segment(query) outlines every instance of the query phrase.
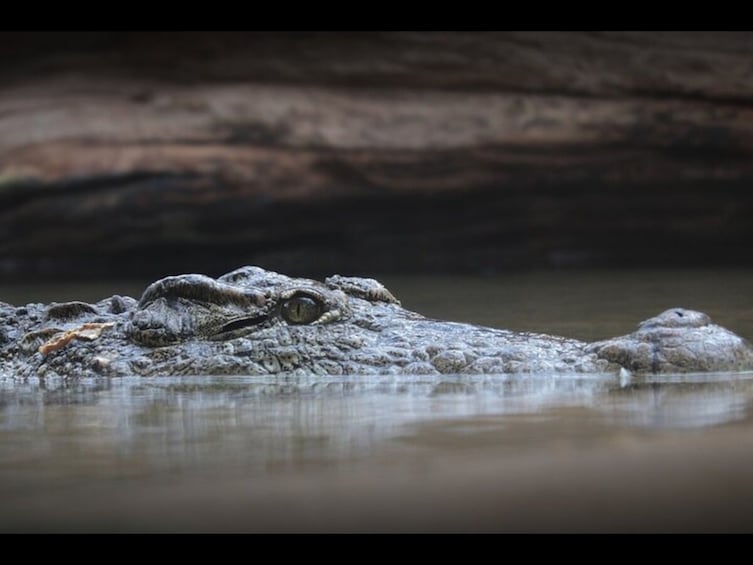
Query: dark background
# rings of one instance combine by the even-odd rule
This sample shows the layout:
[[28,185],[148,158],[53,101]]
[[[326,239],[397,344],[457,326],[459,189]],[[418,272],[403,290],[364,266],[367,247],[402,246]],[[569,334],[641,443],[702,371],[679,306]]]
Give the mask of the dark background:
[[230,33],[0,33],[0,275],[4,281],[48,281],[163,276],[187,271],[217,275],[247,263],[296,275],[404,273],[490,273],[533,268],[751,266],[753,259],[753,34],[740,32]]

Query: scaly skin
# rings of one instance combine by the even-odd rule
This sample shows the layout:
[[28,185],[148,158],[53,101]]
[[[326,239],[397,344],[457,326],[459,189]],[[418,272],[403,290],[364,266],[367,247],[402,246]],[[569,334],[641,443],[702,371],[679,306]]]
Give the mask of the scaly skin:
[[428,319],[403,307],[382,285],[373,279],[333,276],[322,282],[292,278],[255,267],[244,267],[216,279],[197,274],[168,277],[149,285],[140,300],[116,296],[95,303],[30,304],[20,308],[0,303],[0,374],[13,377],[54,376],[63,378],[136,375],[419,374],[537,373],[542,374],[612,373],[624,368],[636,374],[666,372],[732,371],[753,369],[753,349],[745,340],[711,322],[706,314],[675,308],[642,323],[633,334],[590,344],[562,337],[517,332]]

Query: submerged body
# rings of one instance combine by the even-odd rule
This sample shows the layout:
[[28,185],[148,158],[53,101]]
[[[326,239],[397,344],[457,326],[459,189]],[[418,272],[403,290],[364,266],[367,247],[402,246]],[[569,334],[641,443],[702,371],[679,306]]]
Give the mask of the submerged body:
[[293,278],[254,267],[244,267],[216,279],[196,274],[167,277],[148,286],[140,300],[116,295],[95,304],[76,302],[14,306],[0,303],[0,374],[8,376],[39,376],[80,377],[141,375],[388,374],[571,373],[609,373],[625,369],[635,373],[753,370],[753,349],[745,340],[712,322],[705,314],[675,307],[645,322],[632,334],[594,343],[547,335],[512,331],[429,319],[405,309],[377,280],[334,275],[323,282]]

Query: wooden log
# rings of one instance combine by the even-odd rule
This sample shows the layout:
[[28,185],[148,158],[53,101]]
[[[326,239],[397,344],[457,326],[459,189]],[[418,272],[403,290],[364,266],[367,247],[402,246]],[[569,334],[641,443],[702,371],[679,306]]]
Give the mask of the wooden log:
[[514,267],[576,265],[748,264],[752,258],[753,164],[753,75],[749,72],[753,34],[634,33],[169,34],[6,34],[0,37],[0,57],[9,64],[0,70],[0,269],[6,278],[36,276],[158,275],[194,269],[216,274],[248,262],[297,273],[415,271],[490,271]]

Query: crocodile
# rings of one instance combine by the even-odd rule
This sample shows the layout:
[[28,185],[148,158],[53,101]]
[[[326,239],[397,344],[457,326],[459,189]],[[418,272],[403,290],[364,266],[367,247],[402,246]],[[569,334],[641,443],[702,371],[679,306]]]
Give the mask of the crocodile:
[[512,374],[566,374],[627,372],[634,374],[753,370],[753,347],[744,339],[712,322],[705,313],[675,307],[641,323],[635,333],[590,343],[564,337],[491,328],[471,324],[431,319],[403,308],[391,292],[375,279],[334,275],[320,281],[290,277],[250,265],[216,278],[194,273],[167,277],[148,285],[139,300],[118,294],[95,303],[78,301],[20,306],[0,303],[0,374],[17,378],[50,376],[64,378],[181,375],[225,375]]

